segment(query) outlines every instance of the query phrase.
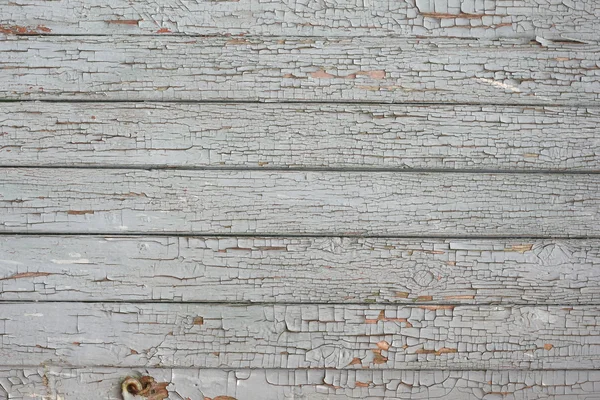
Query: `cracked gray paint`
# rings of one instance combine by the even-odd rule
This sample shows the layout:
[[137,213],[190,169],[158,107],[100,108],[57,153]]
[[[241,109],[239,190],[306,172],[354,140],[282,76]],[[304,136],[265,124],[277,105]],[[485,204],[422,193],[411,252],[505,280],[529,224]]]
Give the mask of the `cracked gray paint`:
[[[598,172],[597,105],[600,90],[597,24],[600,3],[592,0],[501,0],[237,1],[15,0],[0,6],[0,100],[67,100],[63,103],[0,103],[0,365],[0,399],[78,400],[117,399],[122,378],[140,372],[170,383],[171,400],[216,400],[228,395],[240,400],[303,399],[600,400],[600,310],[598,304],[598,245],[596,237],[600,189],[598,175],[558,173],[572,170]],[[358,171],[356,169],[436,169],[429,173]],[[220,171],[169,171],[169,167],[216,168]],[[51,169],[63,166],[122,167],[118,169]],[[78,100],[126,100],[130,103],[82,103]],[[326,171],[284,171],[288,167],[330,169]],[[208,104],[203,101],[240,101],[264,103]],[[182,236],[149,236],[171,232]]]
[[300,171],[124,170],[7,168],[0,189],[0,232],[104,233],[173,232],[206,234],[229,233],[260,234],[347,234],[485,236],[581,236],[595,232],[600,208],[600,176],[593,174],[501,174],[323,171]]
[[537,304],[600,304],[600,248],[598,240],[492,240],[351,238],[213,237],[196,237],[2,236],[0,240],[0,300],[129,301],[301,302],[340,303],[373,302],[452,304],[506,303]]
[[463,0],[459,1],[445,0],[327,0],[290,0],[188,1],[166,0],[158,1],[94,0],[90,1],[66,0],[51,3],[41,0],[19,0],[4,5],[0,11],[0,32],[15,33],[70,34],[167,34],[171,33],[194,34],[251,34],[266,35],[345,36],[355,35],[370,36],[428,36],[482,38],[518,37],[532,39],[537,36],[581,40],[598,40],[596,22],[600,16],[600,6],[595,0]]
[[0,71],[0,95],[6,99],[121,100],[194,100],[397,102],[444,102],[510,104],[588,105],[598,100],[600,92],[600,59],[598,46],[582,44],[546,47],[520,40],[486,41],[476,40],[428,39],[330,38],[250,37],[242,38],[220,37],[97,37],[58,36],[54,37],[10,37],[0,43],[4,66]]
[[538,170],[583,170],[596,171],[600,169],[600,138],[596,130],[600,123],[600,109],[591,107],[521,107],[505,106],[435,105],[237,104],[120,103],[25,103],[3,103],[0,118],[0,164],[14,166],[114,166],[256,167],[267,168],[306,167],[329,168],[392,168]]
[[600,308],[595,306],[478,306],[427,305],[413,306],[379,305],[271,305],[179,304],[45,303],[13,303],[5,307],[0,325],[0,354],[4,365],[16,367],[37,365],[146,367],[259,368],[332,368],[357,370],[374,369],[600,369]]
[[[551,400],[600,400],[600,372],[588,370],[524,371],[412,371],[390,370],[279,370],[275,369],[233,370],[162,368],[138,368],[139,373],[152,375],[161,381],[171,382],[168,388],[171,400],[192,400],[213,399],[218,396],[231,396],[239,400],[343,400],[347,399],[370,400],[396,399],[425,400],[433,398],[444,400],[532,400],[541,398]],[[124,368],[106,368],[31,367],[11,369],[0,368],[0,395],[15,400],[41,399],[46,400],[84,399],[91,400],[121,400],[118,390],[119,382],[132,370]]]

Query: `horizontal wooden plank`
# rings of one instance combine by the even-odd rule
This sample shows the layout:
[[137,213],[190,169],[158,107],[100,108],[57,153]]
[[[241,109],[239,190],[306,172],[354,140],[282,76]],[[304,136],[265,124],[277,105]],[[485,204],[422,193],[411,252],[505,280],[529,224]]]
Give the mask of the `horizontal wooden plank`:
[[141,170],[4,168],[0,193],[0,230],[4,232],[105,233],[175,232],[201,234],[316,234],[348,235],[491,236],[579,236],[592,235],[597,232],[597,218],[600,212],[600,174],[501,174],[390,172],[178,170]]
[[594,1],[567,2],[558,0],[460,1],[455,2],[426,0],[413,1],[405,0],[396,1],[386,0],[330,2],[273,0],[269,1],[249,0],[216,2],[164,0],[159,2],[116,0],[98,0],[94,1],[70,0],[51,2],[40,0],[8,2],[0,11],[0,32],[20,34],[165,34],[174,33],[197,34],[216,34],[313,35],[339,36],[354,35],[383,36],[391,35],[468,37],[473,38],[519,37],[532,38],[536,36],[597,40],[597,31],[594,26],[600,16],[600,5]]
[[600,170],[600,141],[597,134],[600,118],[600,108],[484,106],[285,104],[89,103],[67,103],[24,102],[3,104],[0,119],[0,166],[119,166],[248,167],[280,168],[291,167],[342,168],[496,169],[505,170]]
[[[159,382],[169,382],[170,399],[221,400],[218,396],[229,396],[241,400],[279,400],[288,398],[318,400],[333,400],[356,399],[362,400],[399,399],[426,399],[459,400],[495,399],[530,400],[536,398],[552,400],[600,400],[600,371],[586,370],[526,371],[414,371],[388,370],[279,370],[275,369],[201,370],[193,369],[149,368],[137,372],[154,377]],[[15,400],[27,400],[44,396],[48,399],[122,400],[118,387],[125,376],[134,375],[132,370],[124,368],[64,368],[51,366],[19,369],[0,368],[0,394]]]
[[600,243],[596,240],[470,240],[355,238],[198,237],[2,236],[0,240],[0,299],[11,300],[126,301],[130,300],[157,301],[270,302],[400,303],[429,302],[448,304],[475,304],[495,302],[526,304],[600,304]]
[[600,308],[596,306],[465,306],[319,305],[241,305],[149,303],[17,303],[2,305],[0,356],[7,367],[36,365],[150,367],[249,368],[444,369],[600,369]]
[[54,37],[13,37],[0,42],[4,66],[0,71],[0,96],[5,99],[142,100],[336,101],[377,102],[441,102],[515,104],[590,104],[600,98],[600,48],[595,45],[573,45],[560,48],[548,48],[518,41],[490,41],[447,39],[426,39],[332,38],[258,38],[204,37],[200,38],[170,37],[152,38],[136,36],[116,37],[95,37],[58,36]]

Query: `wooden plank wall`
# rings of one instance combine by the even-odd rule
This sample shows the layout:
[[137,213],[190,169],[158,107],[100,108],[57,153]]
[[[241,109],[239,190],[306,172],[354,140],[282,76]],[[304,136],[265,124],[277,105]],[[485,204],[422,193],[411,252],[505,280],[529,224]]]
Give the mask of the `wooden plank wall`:
[[0,399],[79,400],[121,399],[121,382],[127,375],[149,375],[168,385],[171,400],[382,399],[437,399],[454,400],[531,399],[600,400],[600,392],[600,146],[600,55],[597,30],[600,3],[593,1],[541,0],[378,0],[290,1],[16,0],[0,8]]

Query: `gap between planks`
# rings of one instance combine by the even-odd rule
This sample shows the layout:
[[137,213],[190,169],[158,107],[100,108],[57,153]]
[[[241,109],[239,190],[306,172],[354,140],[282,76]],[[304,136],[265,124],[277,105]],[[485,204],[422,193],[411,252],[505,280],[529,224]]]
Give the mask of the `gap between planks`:
[[449,174],[509,174],[538,175],[595,175],[600,174],[600,169],[586,170],[562,170],[544,169],[540,170],[502,169],[469,169],[431,168],[391,168],[331,167],[259,167],[251,166],[247,167],[239,166],[174,166],[152,165],[126,164],[94,165],[2,165],[0,159],[0,169],[42,169],[46,170],[59,169],[82,170],[134,170],[151,171],[155,170],[182,171],[258,171],[281,172],[344,172],[379,173],[383,172],[402,173],[426,173]]
[[26,232],[18,231],[14,232],[6,231],[0,231],[0,236],[46,236],[50,237],[73,236],[100,236],[112,238],[121,237],[139,237],[144,236],[153,237],[206,238],[204,237],[223,238],[239,237],[248,238],[346,238],[417,239],[460,239],[474,240],[478,239],[485,240],[503,239],[560,240],[566,239],[573,240],[591,240],[600,239],[600,235],[471,235],[433,235],[429,234],[421,235],[367,234],[331,233],[276,233],[272,232],[262,233],[229,233],[197,232],[185,233],[174,231],[148,232],[144,231],[114,232],[109,231],[81,232],[66,232],[30,231]]
[[[505,307],[535,307],[532,303],[513,301],[508,302],[502,301],[481,302],[473,303],[458,303],[438,302],[416,301],[408,303],[402,303],[386,301],[378,302],[374,303],[365,301],[355,302],[316,301],[304,302],[299,302],[287,301],[283,302],[269,301],[208,301],[150,300],[50,300],[0,300],[0,307],[14,305],[22,305],[35,304],[39,305],[48,304],[85,304],[100,305],[104,304],[117,305],[150,305],[154,304],[158,305],[223,306],[275,306],[279,307],[294,306],[337,306],[342,307],[365,306],[415,307],[420,307],[433,308],[438,307],[443,308],[500,306]],[[540,306],[547,307],[581,307],[592,306],[596,307],[600,305],[598,302],[589,302],[573,304],[562,302],[560,303],[540,303]]]
[[564,107],[597,108],[599,103],[591,102],[583,102],[575,104],[550,104],[546,102],[520,102],[514,105],[500,102],[480,101],[476,102],[462,101],[402,101],[354,100],[309,100],[295,99],[291,100],[281,99],[272,99],[264,98],[257,100],[229,99],[215,100],[208,99],[198,100],[172,99],[157,100],[147,99],[105,99],[101,100],[93,99],[45,99],[41,98],[37,99],[30,99],[0,98],[0,104],[5,103],[63,103],[72,104],[79,103],[102,104],[126,103],[169,104],[190,104],[194,105],[213,104],[231,105],[242,104],[259,104],[312,105],[348,105],[359,106],[363,105],[367,106],[379,105],[384,106],[388,105],[427,106],[479,106],[516,107]]

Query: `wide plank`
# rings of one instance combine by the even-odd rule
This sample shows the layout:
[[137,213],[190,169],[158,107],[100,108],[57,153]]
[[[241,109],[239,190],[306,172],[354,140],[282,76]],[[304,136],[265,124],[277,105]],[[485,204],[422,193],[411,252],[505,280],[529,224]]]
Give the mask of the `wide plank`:
[[600,141],[597,131],[600,121],[600,108],[453,105],[360,105],[338,104],[279,104],[99,103],[65,103],[24,102],[0,104],[0,162],[2,166],[242,167],[283,168],[345,168],[509,170],[563,170],[600,171]]
[[591,370],[513,371],[416,371],[394,370],[348,370],[314,369],[309,370],[253,369],[222,370],[212,369],[155,368],[132,370],[125,368],[76,368],[48,366],[12,369],[0,366],[0,394],[15,400],[30,400],[41,395],[48,399],[123,400],[118,389],[125,376],[151,375],[158,382],[171,382],[167,389],[172,400],[226,400],[217,396],[228,396],[241,400],[279,400],[288,398],[318,400],[347,400],[415,399],[468,400],[494,399],[529,400],[539,398],[550,400],[600,400],[600,372]]
[[378,38],[206,37],[201,38],[124,36],[86,37],[69,36],[37,37],[11,37],[0,42],[0,50],[3,54],[3,67],[0,71],[0,97],[4,99],[88,100],[296,101],[403,102],[441,102],[511,104],[589,105],[600,99],[600,48],[595,45],[573,45],[556,48],[517,40],[493,41],[447,39],[407,39],[389,38],[384,41]]
[[165,170],[76,169],[46,168],[6,168],[0,182],[0,232],[57,233],[145,233],[150,232],[200,234],[281,234],[415,236],[533,236],[568,237],[593,236],[597,231],[597,218],[600,212],[600,174],[495,174],[411,172],[297,171]]
[[33,365],[151,367],[250,368],[444,369],[600,369],[600,306],[472,306],[426,305],[422,306],[273,304],[253,305],[147,303],[2,303],[0,355],[5,366],[28,366]]
[[299,302],[324,303],[394,303],[479,304],[499,302],[514,304],[600,304],[600,243],[596,240],[489,240],[361,238],[200,237],[66,236],[0,236],[0,300],[121,301]]
[[198,34],[204,35],[229,33],[234,35],[255,34],[267,35],[346,36],[434,36],[480,38],[517,37],[532,38],[536,36],[581,40],[598,40],[596,24],[600,16],[600,5],[595,1],[525,0],[488,0],[484,1],[468,0],[455,1],[409,0],[334,1],[322,2],[314,0],[303,1],[291,0],[188,1],[166,0],[157,1],[101,0],[64,0],[57,2],[38,0],[10,1],[0,9],[0,32],[11,34]]

